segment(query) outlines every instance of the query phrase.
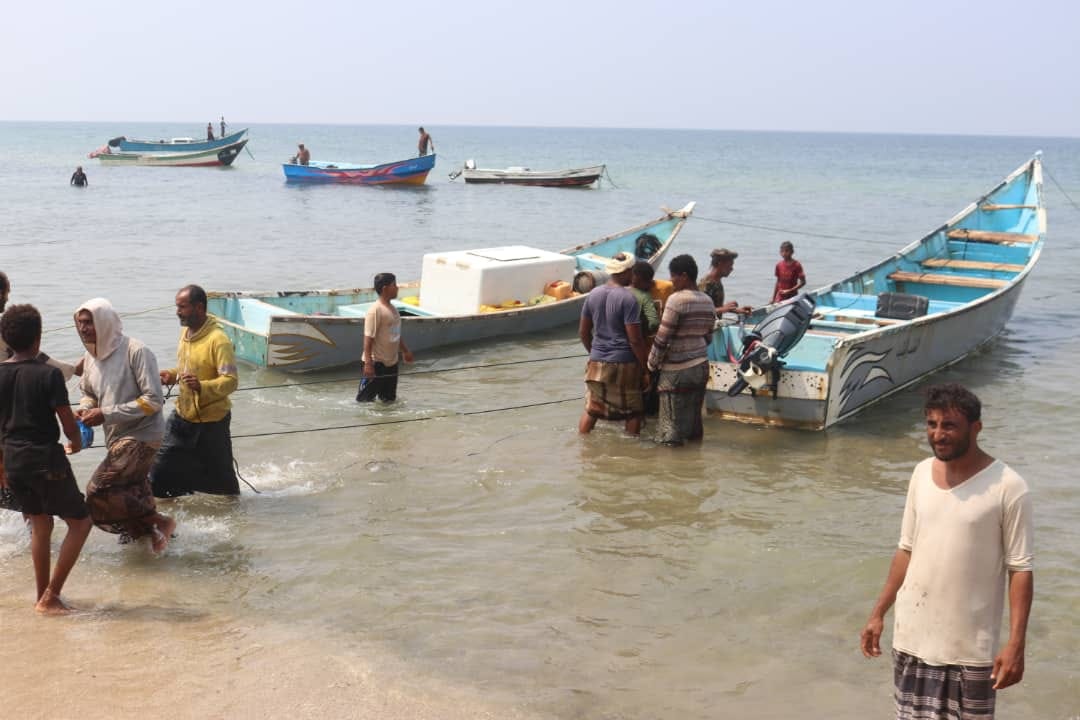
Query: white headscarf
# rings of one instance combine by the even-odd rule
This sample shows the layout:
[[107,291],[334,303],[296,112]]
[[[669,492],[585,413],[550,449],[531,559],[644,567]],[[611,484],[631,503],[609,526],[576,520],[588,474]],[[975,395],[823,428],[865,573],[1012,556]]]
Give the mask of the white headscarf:
[[87,311],[92,314],[96,335],[96,343],[83,343],[88,353],[98,361],[104,360],[116,350],[122,339],[122,322],[118,314],[107,299],[101,298],[94,298],[81,305],[75,312],[76,319],[80,312]]

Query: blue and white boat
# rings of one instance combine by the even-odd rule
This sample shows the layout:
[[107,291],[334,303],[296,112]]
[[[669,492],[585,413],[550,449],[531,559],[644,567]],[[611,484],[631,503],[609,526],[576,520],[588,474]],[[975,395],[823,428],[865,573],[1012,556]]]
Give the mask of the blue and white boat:
[[[150,153],[154,154],[172,152],[192,153],[218,150],[238,143],[245,138],[248,131],[246,128],[213,140],[182,137],[168,139],[150,140],[129,139],[123,136],[110,139],[104,147],[94,152],[99,153],[109,152],[116,153]],[[106,148],[112,149],[106,152]]]
[[[1037,154],[991,190],[934,231],[877,264],[835,284],[809,293],[815,307],[802,337],[778,363],[768,362],[768,348],[760,355],[766,363],[740,362],[745,329],[727,324],[716,329],[710,348],[710,377],[706,406],[721,418],[766,425],[821,430],[846,419],[870,405],[959,360],[991,341],[1007,325],[1027,278],[1040,257],[1047,225],[1043,203],[1041,155]],[[778,306],[758,309],[749,319],[752,327]]]
[[[393,302],[402,316],[402,338],[412,351],[528,334],[577,323],[587,292],[606,281],[605,264],[618,252],[632,253],[658,267],[693,210],[693,201],[678,211],[666,211],[662,217],[586,244],[552,252],[521,245],[425,254],[420,281],[400,285],[398,298]],[[264,292],[232,291],[208,293],[208,310],[216,316],[234,344],[237,357],[253,365],[291,371],[306,371],[358,363],[362,355],[365,314],[378,299],[374,289],[346,289]]]

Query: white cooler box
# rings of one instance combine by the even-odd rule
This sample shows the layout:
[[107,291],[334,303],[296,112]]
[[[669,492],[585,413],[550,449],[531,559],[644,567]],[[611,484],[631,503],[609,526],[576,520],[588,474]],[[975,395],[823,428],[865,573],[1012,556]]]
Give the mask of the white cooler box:
[[441,314],[471,314],[479,312],[480,305],[498,305],[509,300],[527,301],[531,297],[541,294],[547,284],[556,281],[571,282],[576,269],[576,260],[569,256],[519,245],[494,248],[425,254],[423,258],[420,293],[422,307]]

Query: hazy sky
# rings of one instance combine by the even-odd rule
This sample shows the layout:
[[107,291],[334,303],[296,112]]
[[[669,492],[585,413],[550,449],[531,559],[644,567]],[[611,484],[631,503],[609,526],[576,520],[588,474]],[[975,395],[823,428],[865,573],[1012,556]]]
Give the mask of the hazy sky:
[[525,2],[312,0],[305,2],[239,0],[164,2],[149,0],[28,1],[7,3],[0,52],[0,120],[215,121],[223,112],[231,124],[261,122],[458,125],[532,125],[1040,135],[1080,136],[1080,0],[1071,0],[769,1],[542,0]]

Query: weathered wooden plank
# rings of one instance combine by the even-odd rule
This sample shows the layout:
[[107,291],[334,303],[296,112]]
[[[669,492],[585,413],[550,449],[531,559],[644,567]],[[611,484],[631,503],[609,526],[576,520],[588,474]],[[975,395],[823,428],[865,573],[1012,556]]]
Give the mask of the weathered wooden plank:
[[949,230],[947,235],[950,239],[954,239],[1001,244],[1009,243],[1030,244],[1039,240],[1037,235],[1018,233],[962,229]]
[[981,210],[988,211],[1011,210],[1019,209],[1022,210],[1037,210],[1039,206],[1020,204],[986,204],[979,206]]
[[1023,270],[1025,266],[1021,264],[1000,263],[996,262],[952,259],[935,258],[922,261],[921,265],[925,267],[936,268],[946,268],[980,270],[1007,272],[1019,272]]
[[995,289],[1007,285],[1009,281],[1000,279],[929,273],[924,273],[901,271],[890,273],[889,278],[897,282],[932,284],[966,287],[989,288]]

